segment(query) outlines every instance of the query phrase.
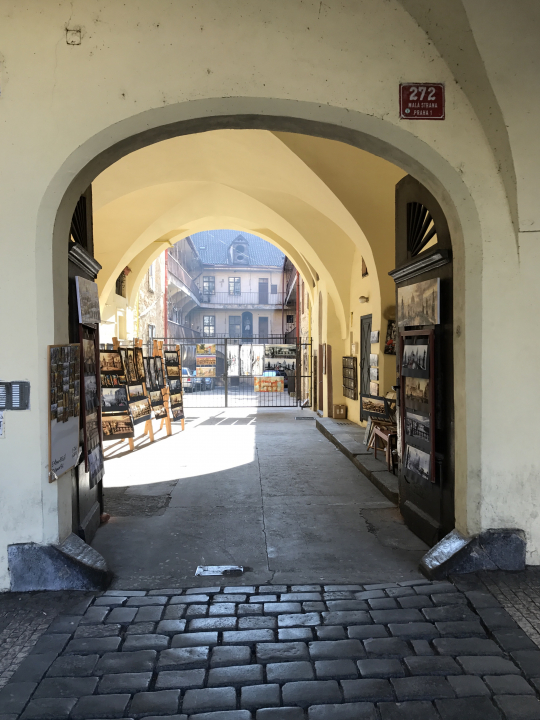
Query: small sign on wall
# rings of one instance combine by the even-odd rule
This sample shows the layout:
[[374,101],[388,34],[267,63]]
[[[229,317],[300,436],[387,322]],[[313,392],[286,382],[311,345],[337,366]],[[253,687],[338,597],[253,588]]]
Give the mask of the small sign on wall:
[[445,87],[443,83],[401,83],[399,87],[400,119],[428,120],[445,120]]

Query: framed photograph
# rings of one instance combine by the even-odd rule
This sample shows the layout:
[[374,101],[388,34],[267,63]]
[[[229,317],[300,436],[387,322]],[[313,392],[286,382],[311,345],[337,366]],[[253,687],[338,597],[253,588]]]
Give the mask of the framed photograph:
[[431,424],[429,416],[422,415],[409,411],[407,411],[405,415],[405,434],[415,440],[419,440],[430,444],[431,438]]
[[166,367],[172,366],[176,366],[180,364],[179,355],[177,351],[164,351],[164,358]]
[[163,365],[161,356],[156,356],[153,358],[154,364],[154,368],[155,376],[157,384],[160,389],[165,387],[164,377],[163,372]]
[[181,379],[179,378],[177,379],[169,379],[169,390],[171,395],[175,394],[183,392],[182,391],[182,386]]
[[379,365],[379,355],[377,354],[371,353],[370,356],[370,367],[378,367]]
[[384,350],[384,354],[396,355],[396,349],[397,333],[396,324],[395,320],[389,320],[388,322],[386,338]]
[[427,338],[423,337],[418,337],[414,344],[404,344],[403,349],[403,355],[401,365],[401,374],[412,377],[429,378],[429,343]]
[[79,455],[79,437],[80,393],[81,389],[80,372],[82,361],[80,344],[74,344],[63,346],[48,346],[49,394],[49,481],[52,482],[76,465]]
[[153,408],[154,412],[154,415],[155,419],[161,419],[167,417],[167,410],[163,404],[161,406],[157,406]]
[[118,375],[123,375],[123,368],[121,356],[119,351],[106,351],[100,350],[100,374],[105,375],[111,374]]
[[370,395],[373,395],[378,396],[379,394],[379,383],[377,382],[370,382]]
[[264,372],[275,370],[282,370],[288,375],[295,375],[296,371],[296,358],[271,359],[266,357],[264,359]]
[[143,398],[145,399],[137,401],[131,403],[129,407],[133,422],[134,425],[136,425],[147,420],[151,419],[151,407],[150,402],[148,398]]
[[185,418],[183,407],[176,407],[171,409],[173,420],[178,421],[179,421]]
[[154,391],[150,391],[149,394],[150,404],[151,402],[152,407],[155,407],[163,405],[163,398],[161,390],[158,390]]
[[129,413],[120,413],[103,416],[102,421],[103,432],[104,440],[110,440],[132,438],[134,437],[134,428],[131,416]]
[[94,488],[96,484],[102,480],[104,473],[104,461],[102,449],[99,443],[95,448],[90,451],[88,455],[89,473],[90,478],[89,479],[90,488]]
[[203,356],[207,355],[216,356],[216,344],[196,344],[196,352],[197,356]]
[[84,376],[84,380],[85,409],[87,415],[94,413],[100,405],[97,393],[97,381],[95,376],[91,375]]
[[135,364],[138,377],[138,380],[144,382],[145,380],[145,373],[143,352],[141,347],[134,348]]
[[361,397],[361,404],[362,416],[365,417],[369,416],[381,419],[384,418],[389,418],[388,408],[386,400],[384,397],[369,396],[363,395]]
[[146,397],[144,390],[143,384],[135,384],[127,387],[129,395],[129,400],[130,402],[143,399]]
[[378,381],[379,379],[379,372],[378,368],[376,368],[370,367],[369,373],[370,379],[370,381]]
[[145,370],[146,384],[146,388],[148,392],[158,389],[157,381],[155,375],[154,365],[153,358],[152,357],[148,358],[144,358],[143,362]]
[[429,391],[429,379],[425,378],[405,377],[405,389],[404,393],[405,397],[405,406],[414,408],[423,405],[428,409],[430,400]]
[[128,412],[128,398],[127,391],[125,386],[120,386],[115,388],[102,387],[101,391],[102,401],[102,413],[109,412]]
[[397,311],[398,329],[415,326],[436,325],[440,323],[440,278],[436,278],[404,287],[397,287],[398,298]]
[[[197,357],[197,366],[200,367],[207,367],[216,366],[216,357],[214,356],[199,356],[201,357]],[[245,346],[248,347],[250,346]]]
[[79,276],[75,277],[77,299],[78,309],[79,323],[94,326],[101,322],[98,289],[97,283],[91,281]]
[[370,340],[371,344],[375,344],[379,342],[379,331],[371,331]]
[[407,444],[405,451],[405,457],[404,462],[405,470],[416,475],[421,477],[422,479],[429,480],[431,476],[431,455],[427,452]]
[[96,368],[95,345],[93,340],[83,339],[82,345],[83,347],[83,369],[85,374],[96,374]]
[[274,344],[265,346],[264,354],[265,358],[276,359],[285,359],[283,358],[295,359],[297,354],[297,348],[296,344]]
[[126,385],[126,381],[125,376],[118,375],[114,374],[108,374],[106,375],[101,375],[101,383],[102,387],[117,387],[122,385]]

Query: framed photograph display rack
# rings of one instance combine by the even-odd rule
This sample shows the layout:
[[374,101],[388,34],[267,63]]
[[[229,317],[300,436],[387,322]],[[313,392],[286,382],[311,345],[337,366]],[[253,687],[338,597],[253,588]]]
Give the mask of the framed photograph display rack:
[[357,366],[357,358],[353,356],[344,356],[342,359],[343,387],[343,395],[348,398],[354,400],[358,400],[358,389]]
[[434,398],[435,358],[435,333],[434,329],[399,331],[400,401],[399,408],[402,443],[402,469],[406,478],[413,481],[421,479],[435,483],[435,405]]

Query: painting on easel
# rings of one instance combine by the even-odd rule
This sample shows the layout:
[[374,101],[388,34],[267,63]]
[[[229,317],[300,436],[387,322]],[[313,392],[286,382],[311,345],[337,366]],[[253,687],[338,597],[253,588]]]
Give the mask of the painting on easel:
[[151,420],[151,408],[150,401],[146,397],[145,399],[133,402],[130,405],[130,410],[133,420],[133,424],[136,425],[147,420]]

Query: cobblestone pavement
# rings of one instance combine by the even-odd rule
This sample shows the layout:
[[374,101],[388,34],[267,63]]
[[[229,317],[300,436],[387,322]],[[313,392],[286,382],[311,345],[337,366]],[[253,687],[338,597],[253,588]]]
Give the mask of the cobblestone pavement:
[[539,720],[540,651],[477,577],[465,576],[446,582],[411,581],[381,585],[238,586],[142,591],[112,590],[78,604],[54,620],[0,694],[0,720],[87,720],[93,718],[141,718],[222,720]]

